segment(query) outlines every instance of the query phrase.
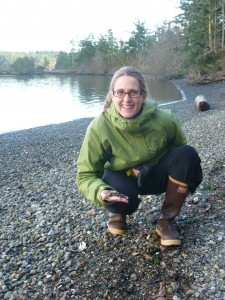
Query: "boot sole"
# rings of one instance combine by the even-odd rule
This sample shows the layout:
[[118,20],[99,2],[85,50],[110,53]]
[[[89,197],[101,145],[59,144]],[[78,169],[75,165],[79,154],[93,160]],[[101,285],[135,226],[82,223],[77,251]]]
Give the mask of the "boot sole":
[[160,231],[156,229],[156,233],[161,237],[160,243],[161,241],[162,246],[177,246],[181,245],[181,240],[166,240],[162,239],[161,234],[160,236]]
[[122,229],[118,229],[111,227],[108,226],[108,228],[109,232],[113,234],[114,235],[122,235],[126,233],[126,230]]

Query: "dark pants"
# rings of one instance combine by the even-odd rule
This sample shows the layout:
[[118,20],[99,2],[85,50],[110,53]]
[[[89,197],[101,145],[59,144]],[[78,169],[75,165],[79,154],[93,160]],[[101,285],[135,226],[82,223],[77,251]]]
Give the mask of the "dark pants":
[[107,207],[107,210],[114,213],[120,213],[129,215],[136,211],[141,201],[138,195],[155,195],[165,193],[169,176],[178,181],[187,184],[190,193],[194,193],[196,189],[202,181],[202,176],[201,161],[197,153],[193,147],[186,145],[179,147],[163,156],[158,163],[159,164],[153,166],[144,180],[143,186],[140,188],[137,183],[137,178],[133,176],[129,176],[123,171],[115,171],[109,170],[105,172],[102,179],[113,188],[129,197],[129,203],[115,203]]

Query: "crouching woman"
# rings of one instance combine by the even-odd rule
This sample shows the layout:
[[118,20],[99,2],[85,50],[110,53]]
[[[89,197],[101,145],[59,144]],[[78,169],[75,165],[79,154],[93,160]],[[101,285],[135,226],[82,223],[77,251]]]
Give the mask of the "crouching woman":
[[165,246],[180,245],[181,241],[172,223],[180,211],[189,192],[193,194],[202,180],[201,161],[195,149],[187,144],[185,136],[176,117],[167,109],[159,109],[154,101],[146,101],[147,95],[146,85],[143,74],[133,67],[127,66],[116,71],[112,79],[106,99],[104,109],[89,125],[80,150],[77,165],[77,173],[76,182],[80,192],[84,194],[86,198],[92,201],[98,206],[105,208],[109,213],[108,230],[113,234],[124,234],[127,230],[126,216],[136,212],[141,201],[139,195],[153,195],[165,193],[165,198],[161,208],[161,214],[157,222],[156,231],[161,239],[161,244]]

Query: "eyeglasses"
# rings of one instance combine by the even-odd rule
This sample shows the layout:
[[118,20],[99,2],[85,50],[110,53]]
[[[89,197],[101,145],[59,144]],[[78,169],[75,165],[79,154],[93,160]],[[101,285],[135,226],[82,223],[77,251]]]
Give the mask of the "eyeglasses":
[[131,90],[127,92],[126,92],[123,90],[115,90],[117,91],[113,91],[113,95],[116,97],[121,98],[125,97],[126,93],[127,95],[128,93],[129,97],[134,98],[139,97],[142,93],[141,91],[137,90]]

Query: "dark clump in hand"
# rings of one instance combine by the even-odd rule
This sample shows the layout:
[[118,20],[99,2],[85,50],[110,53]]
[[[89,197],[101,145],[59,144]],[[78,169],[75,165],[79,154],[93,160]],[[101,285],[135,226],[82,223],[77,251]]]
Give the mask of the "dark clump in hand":
[[119,192],[115,191],[114,191],[110,193],[110,197],[114,196],[122,198],[127,198],[127,196]]

